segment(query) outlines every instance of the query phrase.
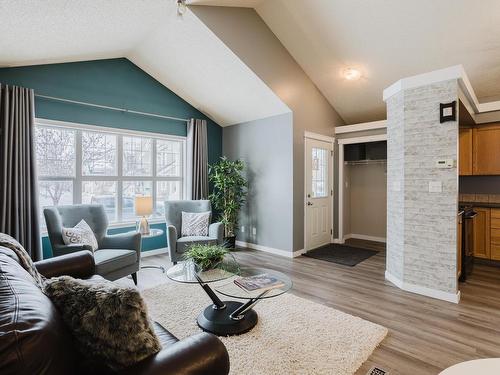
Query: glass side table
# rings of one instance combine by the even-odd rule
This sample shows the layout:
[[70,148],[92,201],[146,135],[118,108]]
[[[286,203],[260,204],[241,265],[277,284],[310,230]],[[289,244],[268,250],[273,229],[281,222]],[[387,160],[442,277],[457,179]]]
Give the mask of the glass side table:
[[[141,238],[141,241],[145,239],[157,237],[163,235],[164,231],[161,229],[151,228],[149,234],[145,235],[143,234]],[[164,266],[160,265],[147,265],[139,267],[142,269],[152,268],[155,269],[159,269],[164,273],[166,272],[166,268]],[[135,231],[130,231],[130,233],[138,233]]]

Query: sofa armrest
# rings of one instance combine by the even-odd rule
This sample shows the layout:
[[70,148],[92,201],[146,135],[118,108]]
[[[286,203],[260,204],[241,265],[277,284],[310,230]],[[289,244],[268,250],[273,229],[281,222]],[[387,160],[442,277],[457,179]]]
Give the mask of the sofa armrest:
[[92,247],[90,245],[74,244],[70,244],[68,245],[57,245],[53,246],[52,250],[54,256],[61,256],[81,251],[92,251]]
[[229,373],[229,355],[223,343],[214,335],[207,333],[200,333],[177,342],[166,347],[157,354],[146,359],[133,366],[119,372],[119,374],[128,375],[165,375],[169,374],[196,375],[210,374],[211,375],[225,375]]
[[167,242],[168,250],[172,259],[170,260],[174,261],[177,245],[177,240],[178,236],[176,227],[172,225],[167,225],[166,230]]
[[86,278],[95,274],[95,264],[93,254],[89,251],[85,250],[72,253],[35,262],[35,265],[38,271],[44,276],[48,278],[64,275],[71,276],[77,278]]
[[217,222],[215,223],[210,224],[209,229],[209,237],[216,238],[217,238],[217,244],[222,246],[224,234],[224,226],[221,222]]

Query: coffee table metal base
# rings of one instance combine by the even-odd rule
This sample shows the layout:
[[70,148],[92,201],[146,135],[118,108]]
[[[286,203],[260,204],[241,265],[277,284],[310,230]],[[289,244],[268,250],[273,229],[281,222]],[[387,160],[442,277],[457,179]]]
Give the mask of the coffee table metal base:
[[252,309],[245,311],[244,316],[241,316],[241,319],[235,319],[230,317],[231,314],[245,304],[234,301],[223,301],[225,308],[220,309],[216,308],[212,305],[207,306],[204,310],[198,317],[197,322],[199,327],[203,330],[219,336],[228,336],[242,334],[249,331],[257,324],[258,316],[256,312]]

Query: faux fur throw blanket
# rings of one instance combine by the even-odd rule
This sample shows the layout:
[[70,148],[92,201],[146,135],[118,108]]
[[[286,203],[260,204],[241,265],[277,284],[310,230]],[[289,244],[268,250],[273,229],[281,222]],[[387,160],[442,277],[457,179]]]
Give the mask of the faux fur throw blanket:
[[45,278],[39,273],[34,264],[31,258],[27,252],[21,244],[15,239],[9,235],[0,232],[0,245],[9,249],[13,250],[19,259],[21,265],[33,278],[38,287],[43,291],[44,289],[44,282]]

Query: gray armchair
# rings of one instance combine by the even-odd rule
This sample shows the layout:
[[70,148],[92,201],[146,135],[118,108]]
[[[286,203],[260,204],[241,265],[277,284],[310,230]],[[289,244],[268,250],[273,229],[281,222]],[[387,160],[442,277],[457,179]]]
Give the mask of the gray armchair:
[[62,227],[73,227],[84,219],[92,229],[98,242],[98,249],[94,252],[95,268],[95,273],[109,280],[115,280],[131,274],[137,286],[137,272],[140,268],[141,234],[137,233],[127,233],[112,235],[107,234],[108,221],[103,205],[68,205],[44,208],[44,212],[48,233],[54,256],[57,256],[82,250],[91,250],[90,246],[80,245],[65,245],[62,236]]
[[223,223],[210,223],[208,236],[197,236],[181,237],[182,212],[204,212],[211,211],[211,205],[209,200],[182,200],[178,201],[165,201],[165,212],[167,231],[167,240],[170,258],[174,265],[182,258],[183,254],[191,244],[223,244]]

